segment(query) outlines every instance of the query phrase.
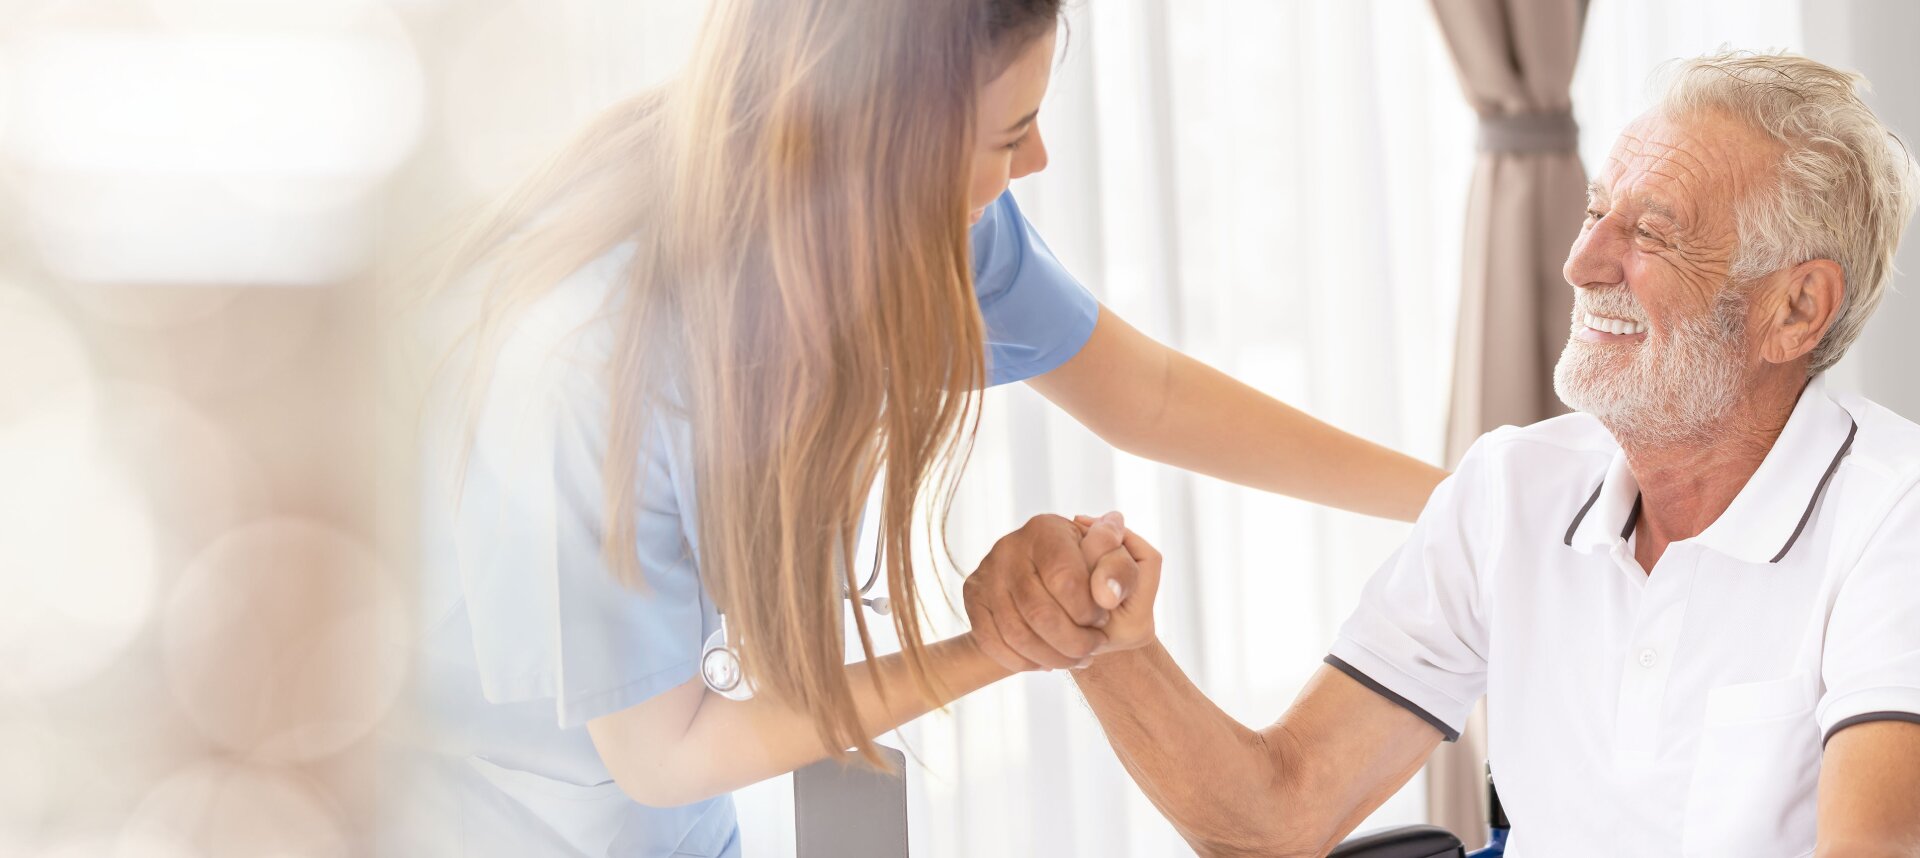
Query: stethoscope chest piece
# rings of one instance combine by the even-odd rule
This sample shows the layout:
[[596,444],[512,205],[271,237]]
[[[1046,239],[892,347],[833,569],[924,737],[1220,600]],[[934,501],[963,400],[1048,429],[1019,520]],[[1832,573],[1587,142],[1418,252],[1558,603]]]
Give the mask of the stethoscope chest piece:
[[[710,634],[702,647],[699,670],[704,683],[710,690],[729,700],[744,701],[754,697],[756,690],[752,680],[745,675],[739,653],[728,636],[725,614],[719,616],[719,628]],[[890,601],[886,596],[868,597],[864,595],[873,584],[871,575],[857,597],[849,594],[846,598],[857,598],[860,603],[880,615],[890,614]]]
[[744,701],[753,698],[755,691],[753,683],[745,676],[739,655],[727,639],[724,616],[721,621],[721,628],[714,631],[706,640],[702,650],[699,668],[704,682],[710,690],[729,700]]

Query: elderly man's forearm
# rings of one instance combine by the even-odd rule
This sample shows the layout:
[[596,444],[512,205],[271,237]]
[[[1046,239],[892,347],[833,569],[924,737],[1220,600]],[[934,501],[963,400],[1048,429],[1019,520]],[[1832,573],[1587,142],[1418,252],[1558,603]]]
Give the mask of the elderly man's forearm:
[[1234,720],[1204,696],[1157,641],[1140,649],[1100,656],[1088,668],[1074,672],[1076,682],[1101,723],[1120,760],[1153,803],[1201,855],[1312,855],[1318,844],[1287,821],[1288,795],[1286,773],[1280,768],[1262,736]]

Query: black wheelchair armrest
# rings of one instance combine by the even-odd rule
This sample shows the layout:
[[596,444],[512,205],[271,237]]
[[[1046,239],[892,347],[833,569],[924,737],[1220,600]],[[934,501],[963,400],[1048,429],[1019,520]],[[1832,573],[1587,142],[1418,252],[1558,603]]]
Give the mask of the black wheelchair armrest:
[[1329,854],[1328,858],[1464,858],[1466,851],[1463,843],[1448,830],[1433,825],[1410,825],[1372,831],[1345,840]]

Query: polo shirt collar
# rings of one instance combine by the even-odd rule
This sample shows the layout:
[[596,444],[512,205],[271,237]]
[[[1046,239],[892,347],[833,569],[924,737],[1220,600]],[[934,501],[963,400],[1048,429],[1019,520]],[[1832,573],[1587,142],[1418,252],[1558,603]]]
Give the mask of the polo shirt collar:
[[1628,536],[1637,520],[1640,501],[1639,488],[1623,450],[1616,449],[1603,480],[1593,490],[1568,527],[1563,542],[1576,550],[1586,553],[1615,544]]
[[[1851,415],[1827,394],[1821,375],[1808,382],[1782,431],[1760,465],[1729,506],[1704,532],[1689,541],[1753,565],[1782,561],[1798,541],[1833,474],[1851,446],[1858,427]],[[1600,485],[1596,487],[1567,529],[1564,544],[1587,554],[1629,537],[1640,510],[1640,491],[1623,452],[1617,450]]]

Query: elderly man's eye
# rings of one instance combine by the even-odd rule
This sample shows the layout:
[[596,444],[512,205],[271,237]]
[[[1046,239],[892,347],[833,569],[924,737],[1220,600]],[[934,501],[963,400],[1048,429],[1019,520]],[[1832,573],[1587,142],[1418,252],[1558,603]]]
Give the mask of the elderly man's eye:
[[1590,208],[1585,211],[1587,221],[1596,222],[1604,217],[1603,213]]
[[1636,232],[1639,237],[1651,241],[1658,241],[1658,237],[1646,228],[1642,226],[1636,228]]

